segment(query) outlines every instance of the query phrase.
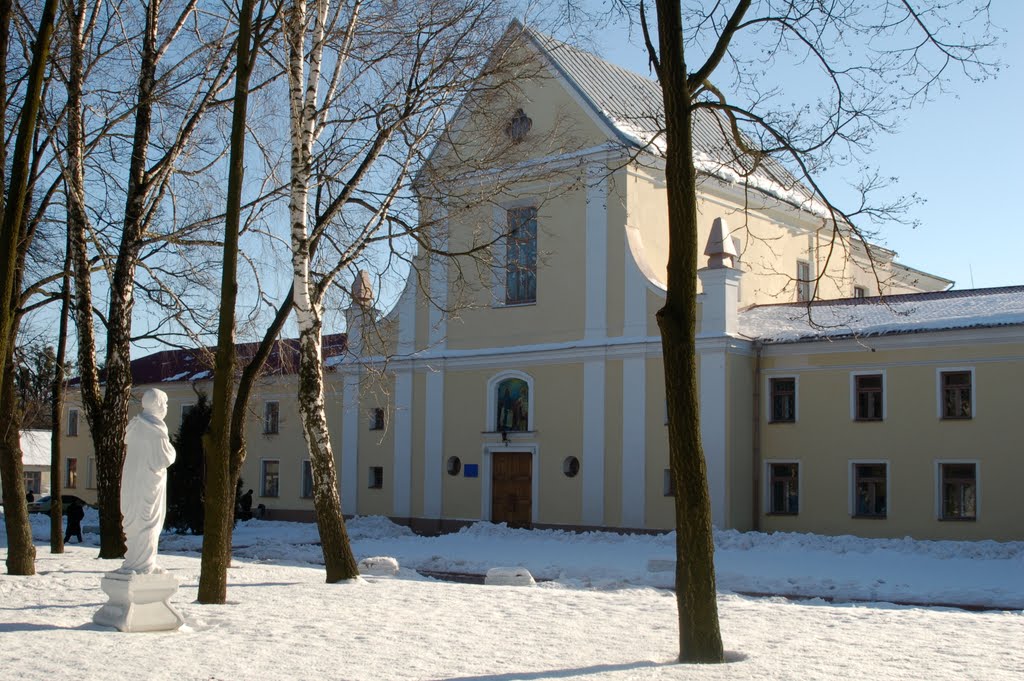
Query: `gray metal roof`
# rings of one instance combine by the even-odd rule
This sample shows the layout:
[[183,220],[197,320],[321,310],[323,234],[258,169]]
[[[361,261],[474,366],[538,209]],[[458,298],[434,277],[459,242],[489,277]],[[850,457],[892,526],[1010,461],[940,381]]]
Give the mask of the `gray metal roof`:
[[[654,80],[615,65],[593,54],[532,30],[524,29],[526,34],[599,117],[603,119],[623,144],[663,156],[664,144],[664,106],[660,85]],[[694,155],[705,155],[705,163],[698,163],[698,169],[731,182],[742,181],[741,176],[746,176],[754,187],[793,203],[800,203],[812,197],[813,193],[803,185],[776,159],[767,157],[754,169],[753,158],[743,153],[732,139],[726,117],[720,112],[708,109],[696,109],[693,121]],[[758,146],[747,140],[748,146]],[[770,191],[774,184],[778,191]]]
[[841,300],[755,306],[739,313],[739,330],[742,335],[770,344],[845,338],[861,338],[932,331],[1024,325],[1024,285],[994,288],[957,290]]

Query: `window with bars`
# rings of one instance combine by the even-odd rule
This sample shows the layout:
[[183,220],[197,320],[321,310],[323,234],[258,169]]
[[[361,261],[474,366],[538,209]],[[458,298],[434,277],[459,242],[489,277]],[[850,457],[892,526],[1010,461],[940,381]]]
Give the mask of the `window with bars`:
[[855,421],[881,421],[883,417],[883,392],[884,383],[882,374],[871,374],[867,375],[858,375],[854,377],[856,406],[855,413]]
[[274,460],[266,459],[261,461],[261,496],[266,497],[278,497],[280,492],[280,460]]
[[796,379],[791,377],[771,378],[769,382],[770,390],[770,421],[774,423],[796,422]]
[[883,518],[887,517],[887,463],[855,463],[854,467],[854,517]]
[[507,230],[505,260],[506,267],[505,276],[505,305],[536,303],[537,226],[537,207],[522,207],[509,209],[507,213]]
[[280,406],[278,401],[266,401],[264,408],[264,417],[263,430],[264,434],[279,434],[280,410]]
[[799,511],[799,463],[794,462],[768,464],[769,493],[768,504],[768,513],[775,515],[796,515]]
[[975,520],[977,516],[978,489],[977,484],[977,463],[939,463],[940,489],[940,519],[945,520]]
[[942,419],[971,419],[973,414],[972,409],[972,373],[968,371],[949,371],[940,373],[941,381]]

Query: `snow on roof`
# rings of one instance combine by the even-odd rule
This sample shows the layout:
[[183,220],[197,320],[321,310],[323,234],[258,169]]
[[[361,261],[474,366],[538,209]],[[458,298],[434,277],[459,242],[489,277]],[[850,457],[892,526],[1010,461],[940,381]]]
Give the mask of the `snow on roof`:
[[862,337],[941,330],[979,328],[1024,324],[1024,286],[922,293],[829,301],[755,306],[739,314],[739,330],[742,335],[769,343],[785,343],[829,338]]
[[[664,156],[664,106],[660,84],[656,81],[608,62],[596,55],[527,28],[527,33],[569,83],[599,116],[605,120],[623,143]],[[732,137],[729,123],[722,113],[706,108],[695,109],[693,121],[694,161],[697,170],[731,184],[742,184],[821,216],[829,215],[823,203],[776,159],[770,156],[764,157],[757,162],[740,148]],[[747,138],[746,143],[756,147],[754,142]]]
[[23,465],[30,466],[51,466],[51,432],[46,430],[21,430],[20,435],[20,443],[23,459]]

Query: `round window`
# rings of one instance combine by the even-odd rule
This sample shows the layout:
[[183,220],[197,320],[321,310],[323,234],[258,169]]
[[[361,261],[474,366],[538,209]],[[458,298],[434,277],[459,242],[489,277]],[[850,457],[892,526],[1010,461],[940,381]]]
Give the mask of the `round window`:
[[447,473],[452,476],[457,476],[461,471],[462,467],[462,463],[459,457],[455,456],[450,456],[447,461]]
[[566,477],[572,478],[578,474],[580,469],[580,463],[578,458],[574,456],[569,456],[563,460],[563,471]]

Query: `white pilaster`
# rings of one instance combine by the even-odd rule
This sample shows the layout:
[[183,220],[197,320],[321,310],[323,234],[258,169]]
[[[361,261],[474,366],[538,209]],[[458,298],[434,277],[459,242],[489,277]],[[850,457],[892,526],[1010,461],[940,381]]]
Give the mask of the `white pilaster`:
[[404,368],[397,371],[395,377],[395,400],[393,420],[394,438],[393,473],[392,478],[394,487],[392,512],[395,517],[404,518],[411,516],[411,463],[412,441],[412,408],[413,376],[411,368]]
[[708,481],[712,512],[712,523],[719,528],[729,527],[730,523],[727,513],[728,503],[728,490],[726,482],[727,436],[727,414],[728,406],[726,398],[727,385],[726,362],[726,352],[722,350],[706,350],[699,353],[700,370],[700,412],[702,445],[707,465]]
[[604,524],[605,407],[605,361],[601,359],[584,362],[583,401],[583,414],[582,519],[583,524],[596,526]]
[[347,515],[355,515],[358,511],[357,495],[358,485],[358,445],[360,420],[359,415],[359,384],[360,378],[357,362],[347,368],[343,378],[343,415],[341,475],[342,512]]
[[[429,347],[436,349],[446,348],[447,336],[448,274],[448,259],[441,255],[430,255],[430,290],[429,319]],[[432,243],[438,251],[446,251],[448,246],[447,229],[447,208],[438,203],[436,207],[437,213],[436,234],[432,236]]]
[[602,164],[588,166],[587,175],[585,256],[585,339],[602,338],[607,337],[607,246],[608,232],[607,199],[608,168]]
[[426,375],[424,470],[424,502],[423,515],[427,518],[440,518],[442,510],[442,481],[444,426],[444,365],[437,368],[432,367]]
[[647,337],[647,281],[634,260],[628,239],[624,237],[624,274],[625,282],[624,305],[624,321],[623,336],[628,337]]
[[646,433],[645,423],[646,413],[646,359],[642,356],[623,359],[622,501],[622,514],[621,523],[623,527],[636,528],[644,527],[646,497],[645,493]]

